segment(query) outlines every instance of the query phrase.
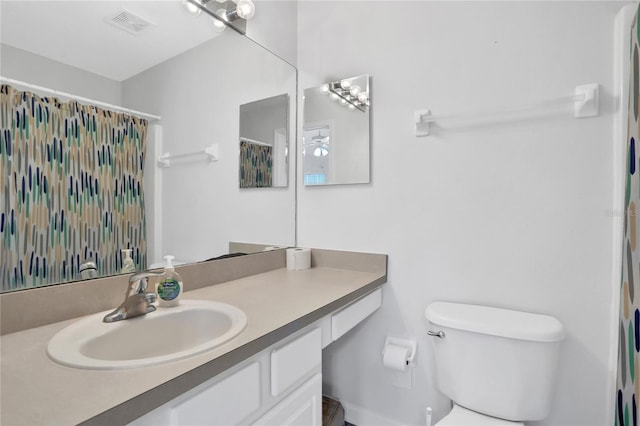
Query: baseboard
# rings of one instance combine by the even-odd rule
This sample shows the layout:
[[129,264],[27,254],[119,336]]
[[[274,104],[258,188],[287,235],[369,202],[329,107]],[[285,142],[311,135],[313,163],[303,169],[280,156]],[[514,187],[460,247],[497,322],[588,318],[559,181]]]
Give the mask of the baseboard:
[[356,426],[401,426],[401,424],[396,421],[392,420],[363,408],[345,401],[340,399],[340,401],[345,410],[345,421],[346,421]]

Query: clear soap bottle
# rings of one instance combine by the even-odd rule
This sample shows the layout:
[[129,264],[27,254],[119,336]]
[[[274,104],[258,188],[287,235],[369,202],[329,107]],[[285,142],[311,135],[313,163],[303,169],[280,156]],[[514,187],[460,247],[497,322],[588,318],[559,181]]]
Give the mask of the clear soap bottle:
[[156,291],[158,295],[158,302],[160,307],[170,307],[179,305],[181,295],[183,290],[183,284],[182,279],[177,272],[176,273],[172,261],[175,256],[168,255],[164,256],[166,263],[164,270],[166,272],[161,281],[157,284]]
[[135,266],[135,265],[131,256],[132,249],[124,249],[120,251],[122,252],[124,256],[123,261],[123,265],[120,272],[123,273],[132,273],[136,271]]

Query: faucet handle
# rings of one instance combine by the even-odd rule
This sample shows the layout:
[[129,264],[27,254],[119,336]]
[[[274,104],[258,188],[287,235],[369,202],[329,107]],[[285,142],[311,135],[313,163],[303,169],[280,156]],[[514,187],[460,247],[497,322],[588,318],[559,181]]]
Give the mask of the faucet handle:
[[132,283],[139,280],[154,276],[161,276],[165,274],[165,271],[159,272],[144,271],[144,272],[135,273],[129,278],[129,282]]
[[129,295],[136,294],[144,293],[146,291],[148,278],[154,276],[160,276],[165,275],[165,271],[159,272],[152,272],[146,271],[133,274],[129,279]]

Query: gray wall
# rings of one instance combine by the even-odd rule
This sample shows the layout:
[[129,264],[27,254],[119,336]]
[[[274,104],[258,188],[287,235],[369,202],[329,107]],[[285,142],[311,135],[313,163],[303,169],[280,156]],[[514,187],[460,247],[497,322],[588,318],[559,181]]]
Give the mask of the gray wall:
[[111,104],[120,105],[121,99],[121,87],[119,82],[38,55],[4,44],[0,44],[0,75],[28,83],[68,93]]

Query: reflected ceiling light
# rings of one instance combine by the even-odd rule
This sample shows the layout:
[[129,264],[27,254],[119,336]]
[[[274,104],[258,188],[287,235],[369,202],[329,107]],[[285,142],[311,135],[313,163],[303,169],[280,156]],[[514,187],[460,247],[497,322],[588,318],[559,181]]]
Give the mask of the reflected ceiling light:
[[322,146],[320,146],[314,149],[314,156],[317,157],[326,157],[329,153],[328,147]]
[[[182,3],[186,10],[192,14],[197,16],[201,14],[201,9],[195,4],[187,0],[183,0]],[[197,1],[199,4],[200,2],[196,0],[193,1]]]

